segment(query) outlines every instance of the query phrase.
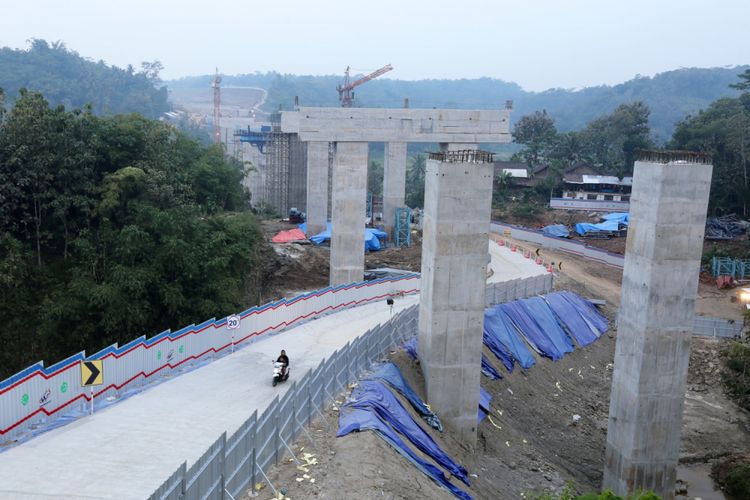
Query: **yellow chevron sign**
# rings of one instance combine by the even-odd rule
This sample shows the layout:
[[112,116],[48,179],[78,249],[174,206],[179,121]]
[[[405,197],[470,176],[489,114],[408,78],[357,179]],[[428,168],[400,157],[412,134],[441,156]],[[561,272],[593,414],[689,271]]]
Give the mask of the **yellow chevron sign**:
[[91,386],[103,384],[103,364],[102,360],[92,360],[88,361],[83,361],[80,363],[81,373],[81,386]]

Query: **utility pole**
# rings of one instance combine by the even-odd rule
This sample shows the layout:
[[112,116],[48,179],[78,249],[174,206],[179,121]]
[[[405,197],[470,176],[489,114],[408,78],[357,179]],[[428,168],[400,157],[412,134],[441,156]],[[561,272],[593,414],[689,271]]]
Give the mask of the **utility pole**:
[[212,82],[214,107],[213,112],[213,139],[214,143],[218,144],[222,142],[220,124],[220,120],[221,114],[220,110],[221,100],[221,93],[220,89],[221,79],[218,72],[218,68],[216,68],[215,76]]

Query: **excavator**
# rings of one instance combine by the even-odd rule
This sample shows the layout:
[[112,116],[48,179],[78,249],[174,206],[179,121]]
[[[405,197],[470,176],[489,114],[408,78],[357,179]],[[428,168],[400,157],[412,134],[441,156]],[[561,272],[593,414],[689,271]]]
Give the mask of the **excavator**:
[[347,66],[343,82],[339,85],[336,88],[339,93],[339,98],[342,107],[352,107],[354,98],[353,89],[358,86],[382,75],[394,69],[389,63],[383,67],[365,76],[354,81],[350,81],[350,67]]

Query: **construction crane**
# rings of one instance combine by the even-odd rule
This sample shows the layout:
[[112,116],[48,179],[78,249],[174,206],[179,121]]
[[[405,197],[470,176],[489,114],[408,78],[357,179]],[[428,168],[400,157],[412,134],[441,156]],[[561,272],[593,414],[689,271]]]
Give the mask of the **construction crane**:
[[336,88],[339,93],[339,97],[342,107],[352,107],[353,100],[354,96],[353,89],[358,86],[382,75],[392,70],[393,68],[389,63],[383,67],[359,79],[352,82],[350,80],[350,67],[347,66],[343,82]]

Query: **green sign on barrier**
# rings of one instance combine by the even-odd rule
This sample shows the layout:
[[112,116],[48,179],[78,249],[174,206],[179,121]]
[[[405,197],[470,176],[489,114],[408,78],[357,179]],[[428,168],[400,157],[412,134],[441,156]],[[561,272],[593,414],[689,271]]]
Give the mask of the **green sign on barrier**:
[[180,345],[179,349],[179,353],[184,353],[184,345]]
[[66,393],[68,389],[68,384],[67,382],[63,382],[60,387],[60,392],[62,393]]
[[25,393],[25,394],[22,395],[21,399],[21,403],[24,407],[25,406],[28,404],[29,400],[29,395]]
[[161,351],[157,351],[157,359],[160,360],[162,356],[162,352]]

